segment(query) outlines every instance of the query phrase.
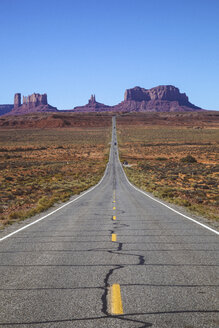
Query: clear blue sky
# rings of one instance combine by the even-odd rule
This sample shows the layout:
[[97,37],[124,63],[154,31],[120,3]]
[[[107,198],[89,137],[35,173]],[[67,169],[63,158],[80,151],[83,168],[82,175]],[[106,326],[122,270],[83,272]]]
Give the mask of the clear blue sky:
[[0,104],[13,102],[14,93],[19,91],[23,95],[28,95],[34,92],[47,93],[49,103],[61,109],[69,109],[86,103],[91,93],[95,93],[98,101],[111,105],[116,104],[123,99],[125,89],[137,86],[148,88],[163,84],[170,84],[179,87],[181,92],[186,92],[191,102],[206,109],[219,109],[219,0],[0,0]]

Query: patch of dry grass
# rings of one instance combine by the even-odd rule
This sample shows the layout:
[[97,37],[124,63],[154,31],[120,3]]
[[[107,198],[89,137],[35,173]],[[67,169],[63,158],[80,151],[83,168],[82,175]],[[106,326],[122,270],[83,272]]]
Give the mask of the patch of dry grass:
[[[125,169],[128,177],[134,184],[143,189],[153,193],[154,195],[174,203],[185,206],[192,211],[212,219],[218,219],[219,211],[219,196],[218,192],[219,180],[219,168],[218,164],[219,142],[219,129],[215,128],[194,129],[191,127],[170,126],[166,127],[162,125],[151,126],[137,125],[120,124],[122,117],[117,123],[121,162],[125,160],[132,166]],[[197,162],[188,160],[188,155],[193,157]]]
[[73,195],[81,192],[96,184],[100,179],[105,169],[108,158],[111,127],[106,125],[105,127],[76,128],[62,129],[8,130],[0,131],[0,167],[1,171],[0,180],[1,189],[0,194],[0,227],[26,218],[49,208],[56,202],[61,201],[66,201]]

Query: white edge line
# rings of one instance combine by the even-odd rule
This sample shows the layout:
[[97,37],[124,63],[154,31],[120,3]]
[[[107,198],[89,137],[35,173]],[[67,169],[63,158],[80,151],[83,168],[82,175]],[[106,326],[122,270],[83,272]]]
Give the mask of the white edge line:
[[97,187],[101,183],[105,176],[107,171],[107,169],[106,167],[105,173],[101,180],[95,186],[90,189],[86,191],[81,195],[72,200],[67,203],[63,205],[57,209],[46,215],[29,224],[28,224],[21,228],[1,238],[0,237],[0,242],[25,229],[35,224],[51,215],[63,208],[71,203],[75,202],[77,200],[83,196],[90,192]]
[[107,173],[109,165],[109,162],[112,155],[112,146],[110,149],[109,160],[106,167],[104,174],[99,182],[94,186],[90,189],[86,191],[82,194],[74,199],[63,205],[57,209],[46,215],[29,224],[28,224],[21,228],[1,238],[0,237],[0,242],[23,230],[37,223],[58,211],[68,205],[76,201],[99,186],[105,177]]
[[[63,205],[57,209],[37,220],[13,232],[1,238],[0,237],[0,242],[23,230],[29,227],[30,226],[35,224],[53,214],[71,203],[75,202],[76,201],[80,198],[93,190],[97,187],[98,187],[105,177],[108,170],[108,167],[109,161],[103,176],[99,182],[94,186],[90,189],[86,191],[81,195],[77,197],[73,200]],[[139,192],[143,194],[153,200],[157,202],[176,213],[191,221],[192,221],[205,228],[219,235],[219,232],[195,220],[179,212],[160,201],[147,194],[143,191],[133,185],[128,179],[125,173],[119,158],[118,150],[118,146],[117,148],[117,154],[118,160],[124,175],[127,181],[130,185],[132,187]],[[111,157],[112,147],[110,149],[110,154],[109,158]],[[112,133],[112,138],[113,136],[113,131]]]
[[183,214],[169,206],[162,202],[149,195],[145,192],[133,185],[128,179],[123,168],[119,158],[118,151],[117,152],[118,160],[119,162],[124,175],[127,181],[130,185],[132,187],[139,192],[146,196],[162,205],[176,213],[193,222],[213,232],[218,235],[219,235],[219,233],[218,231],[211,228],[206,225],[199,222],[186,215]]

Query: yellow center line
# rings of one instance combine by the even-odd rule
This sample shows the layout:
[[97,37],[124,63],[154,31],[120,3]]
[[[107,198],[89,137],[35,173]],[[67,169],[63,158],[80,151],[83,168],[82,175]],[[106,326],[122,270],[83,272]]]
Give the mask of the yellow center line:
[[113,220],[116,220],[116,216],[113,216]]
[[113,284],[111,287],[110,291],[111,299],[111,314],[114,315],[119,315],[123,314],[122,298],[121,297],[120,285],[118,284]]
[[114,206],[113,209],[114,210],[117,208]]
[[115,235],[113,232],[112,236],[112,240],[114,243],[117,239],[116,233]]

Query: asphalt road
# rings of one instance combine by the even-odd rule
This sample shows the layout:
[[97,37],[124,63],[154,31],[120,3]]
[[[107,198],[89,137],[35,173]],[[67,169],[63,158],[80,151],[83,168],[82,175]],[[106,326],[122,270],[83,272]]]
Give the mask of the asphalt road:
[[136,190],[128,183],[118,159],[115,122],[113,122],[113,132],[110,159],[105,175],[100,184],[91,191],[38,222],[1,240],[0,247],[0,327],[40,327],[44,328],[95,327],[145,327],[204,328],[219,327],[219,304],[217,296],[218,286],[218,234],[173,211]]

